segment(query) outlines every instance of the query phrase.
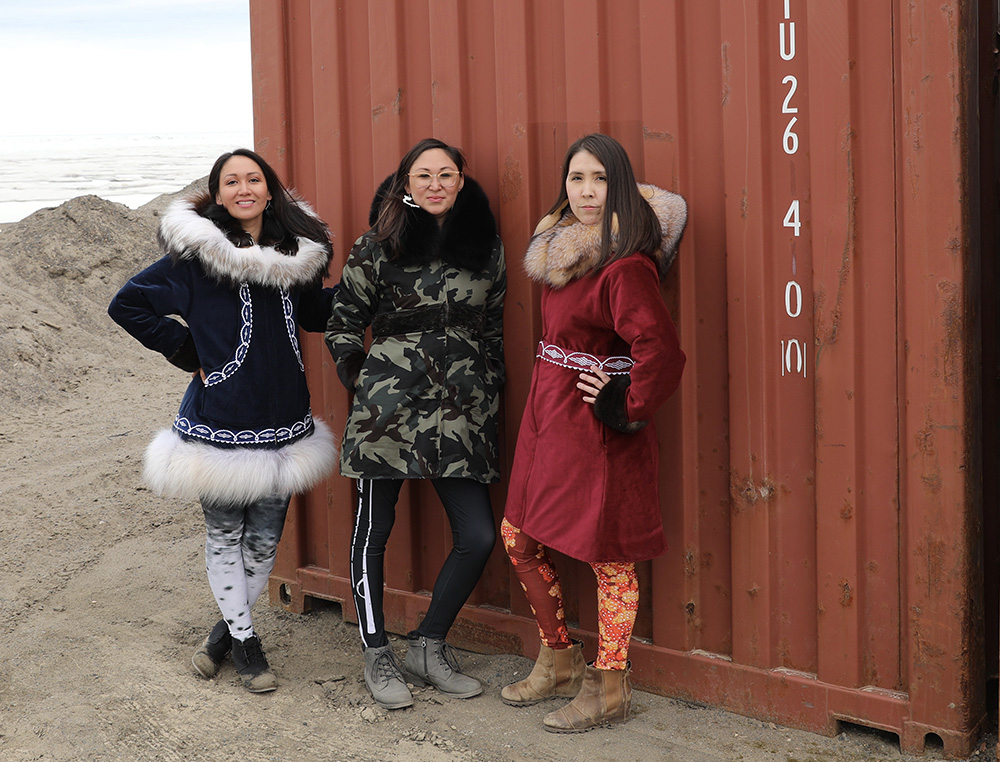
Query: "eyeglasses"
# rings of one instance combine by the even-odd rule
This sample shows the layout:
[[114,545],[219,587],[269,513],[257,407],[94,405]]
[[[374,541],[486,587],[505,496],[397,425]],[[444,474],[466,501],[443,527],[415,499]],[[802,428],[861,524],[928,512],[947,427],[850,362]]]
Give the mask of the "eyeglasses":
[[458,183],[461,173],[457,171],[443,171],[435,174],[422,172],[418,173],[408,173],[412,181],[415,188],[421,190],[428,188],[435,177],[443,188],[452,188]]

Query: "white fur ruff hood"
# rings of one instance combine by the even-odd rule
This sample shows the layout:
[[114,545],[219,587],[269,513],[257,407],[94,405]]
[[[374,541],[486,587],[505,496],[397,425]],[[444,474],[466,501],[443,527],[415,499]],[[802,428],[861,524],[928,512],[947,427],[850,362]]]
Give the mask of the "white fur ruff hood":
[[[568,208],[568,201],[562,207],[540,221],[530,242],[524,260],[526,272],[532,279],[558,288],[594,270],[600,261],[602,225],[583,225]],[[687,204],[681,196],[653,185],[638,184],[639,191],[649,204],[660,223],[662,237],[661,246],[654,257],[661,277],[665,276],[676,256],[676,249],[687,222]]]
[[333,469],[337,456],[333,434],[322,420],[314,420],[315,432],[278,449],[221,448],[195,441],[182,439],[174,429],[161,430],[148,446],[145,454],[143,476],[150,488],[159,495],[189,499],[203,498],[214,502],[244,504],[265,496],[303,493],[320,481]]
[[[306,238],[298,238],[298,252],[290,257],[273,247],[254,245],[244,248],[235,246],[222,230],[209,219],[200,215],[190,200],[178,200],[169,207],[160,225],[159,239],[165,251],[183,259],[197,259],[210,277],[221,282],[248,283],[286,290],[314,282],[325,273],[329,259],[329,251],[321,244]],[[301,200],[297,204],[314,217],[312,210]]]

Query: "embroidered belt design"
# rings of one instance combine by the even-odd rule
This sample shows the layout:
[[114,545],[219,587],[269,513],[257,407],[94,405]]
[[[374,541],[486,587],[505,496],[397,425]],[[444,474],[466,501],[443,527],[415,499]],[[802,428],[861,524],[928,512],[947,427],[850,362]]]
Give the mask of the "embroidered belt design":
[[239,431],[224,429],[213,429],[205,424],[195,423],[184,417],[178,415],[175,419],[173,426],[180,433],[217,443],[236,445],[252,445],[278,443],[291,440],[304,434],[312,426],[313,421],[310,410],[302,421],[295,423],[289,427],[271,428],[257,431],[248,429]]
[[595,367],[610,375],[621,375],[628,374],[634,365],[634,361],[629,356],[618,356],[602,357],[588,353],[564,349],[556,345],[539,341],[536,357],[559,366],[576,370],[586,370]]

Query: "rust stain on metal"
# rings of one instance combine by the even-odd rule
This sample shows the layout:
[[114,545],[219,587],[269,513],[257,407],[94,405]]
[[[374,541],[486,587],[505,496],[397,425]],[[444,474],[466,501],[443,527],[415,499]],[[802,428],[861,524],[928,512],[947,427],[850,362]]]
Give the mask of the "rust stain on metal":
[[944,345],[942,349],[942,359],[944,382],[951,387],[962,384],[964,359],[963,346],[963,338],[965,334],[961,290],[958,284],[948,281],[939,281],[937,288],[941,302],[941,315],[944,332]]
[[[922,627],[918,623],[913,629],[913,644],[915,656],[915,661],[925,668],[931,667],[942,671],[944,668],[940,661],[945,654],[944,648],[939,644],[930,642],[924,635]],[[916,613],[920,614],[920,609],[915,607],[914,609]]]
[[508,155],[505,159],[504,170],[500,180],[500,189],[501,199],[506,202],[512,201],[518,198],[521,190],[523,177],[520,169],[519,162],[512,156]]
[[842,579],[840,585],[841,590],[840,603],[844,608],[850,606],[853,600],[853,591],[848,579]]
[[721,49],[724,77],[721,104],[724,108],[727,105],[732,91],[731,84],[732,67],[729,56],[730,43],[723,43]]
[[381,104],[375,106],[372,110],[372,122],[378,122],[379,119],[387,110],[385,106]]
[[818,338],[823,345],[831,345],[837,342],[843,309],[843,301],[856,243],[856,210],[857,202],[853,156],[851,145],[856,133],[848,127],[840,148],[846,153],[847,163],[847,213],[845,238],[841,254],[836,294],[827,329],[824,335]]
[[518,122],[513,125],[513,133],[515,137],[520,138],[524,138],[526,134],[526,128],[522,123]]
[[854,508],[849,501],[845,499],[844,503],[841,509],[840,514],[841,518],[847,521],[853,518],[854,512]]
[[759,485],[754,483],[753,479],[749,477],[743,478],[734,473],[731,477],[730,484],[730,491],[734,504],[734,508],[738,513],[742,506],[753,506],[759,501],[768,501],[774,497],[776,490],[775,484],[770,477],[764,479]]
[[931,537],[926,537],[917,545],[915,556],[923,561],[923,569],[917,574],[917,578],[925,588],[928,597],[941,593],[944,583],[944,576],[945,560],[948,555],[946,541]]
[[402,103],[403,92],[402,88],[398,88],[397,93],[392,105],[392,110],[395,115],[399,115],[403,112],[403,108]]
[[746,219],[748,216],[749,205],[748,202],[748,190],[745,186],[741,190],[740,210],[740,214],[743,219]]
[[928,412],[928,418],[922,428],[915,433],[914,440],[915,448],[926,458],[936,458],[935,439],[934,432],[937,427],[929,418]]
[[694,577],[697,573],[697,549],[690,546],[685,550],[684,559],[684,572],[686,577]]
[[519,653],[523,654],[523,644],[521,638],[515,634],[501,631],[491,627],[464,617],[459,617],[453,625],[448,634],[449,641],[460,648],[470,649],[480,653],[494,654]]
[[673,142],[675,139],[671,133],[667,131],[655,131],[650,129],[644,125],[643,130],[644,139],[651,141],[664,141]]

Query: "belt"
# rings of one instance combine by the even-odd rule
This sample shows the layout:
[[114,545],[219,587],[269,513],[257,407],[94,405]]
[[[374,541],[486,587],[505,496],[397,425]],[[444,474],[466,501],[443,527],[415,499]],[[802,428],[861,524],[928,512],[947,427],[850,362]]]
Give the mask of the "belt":
[[450,328],[464,329],[478,335],[482,335],[484,319],[483,313],[474,308],[459,304],[451,304],[445,303],[376,314],[372,322],[372,336],[376,338],[416,332],[434,332]]
[[599,356],[589,353],[565,349],[553,344],[547,344],[544,340],[539,342],[536,357],[559,366],[576,370],[587,370],[595,367],[610,375],[628,375],[635,362],[628,356]]

